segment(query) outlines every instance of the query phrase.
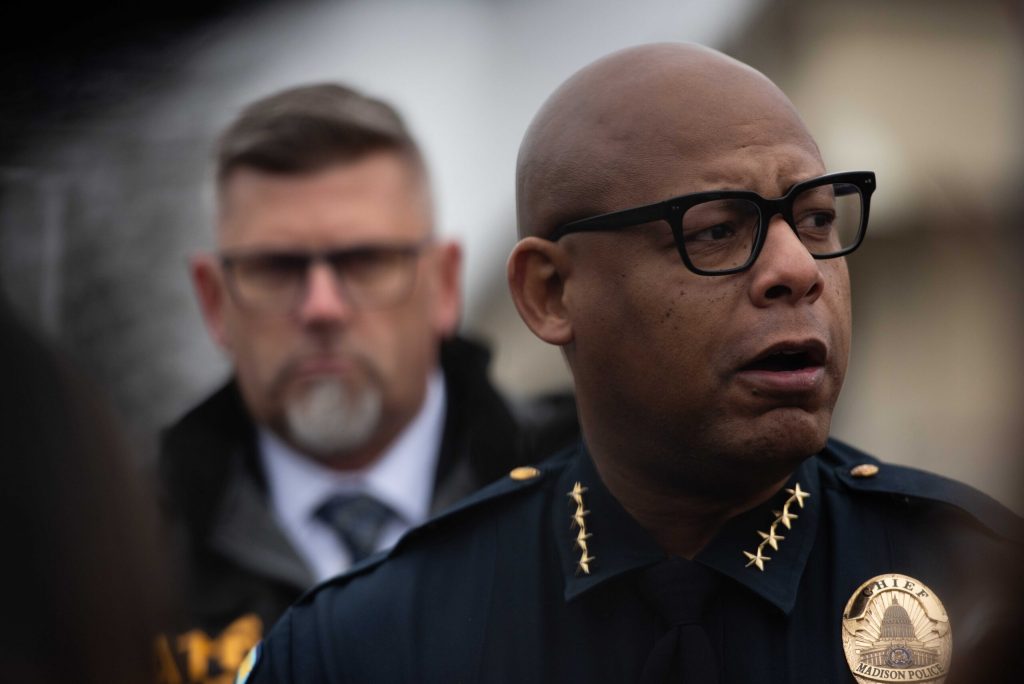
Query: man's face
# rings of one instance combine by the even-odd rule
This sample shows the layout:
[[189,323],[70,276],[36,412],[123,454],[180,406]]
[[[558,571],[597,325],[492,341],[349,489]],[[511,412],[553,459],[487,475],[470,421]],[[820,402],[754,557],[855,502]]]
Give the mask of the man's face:
[[[254,418],[306,452],[343,467],[358,466],[373,458],[418,411],[424,395],[426,378],[436,365],[438,340],[453,331],[458,318],[458,250],[454,246],[429,243],[410,266],[416,278],[407,297],[385,307],[359,306],[339,284],[335,274],[325,262],[314,263],[305,275],[305,290],[288,311],[268,311],[241,303],[228,290],[226,278],[231,277],[213,258],[198,259],[193,273],[206,316],[214,336],[231,357],[243,396]],[[407,160],[395,154],[379,153],[360,160],[301,175],[276,175],[243,168],[230,173],[220,193],[219,246],[222,253],[297,252],[409,246],[423,242],[431,233],[431,211],[424,178]]]
[[[693,466],[677,471],[672,459],[693,459],[708,469],[743,468],[756,478],[788,472],[794,462],[820,450],[828,434],[831,415],[846,370],[851,323],[848,273],[844,259],[814,260],[780,216],[773,217],[762,253],[749,271],[729,276],[699,276],[682,265],[667,223],[656,223],[623,231],[568,235],[560,241],[571,257],[572,271],[564,286],[572,317],[573,340],[567,352],[573,366],[585,429],[608,430],[636,436],[633,451],[638,462],[651,457],[649,473],[694,475]],[[757,111],[750,121],[732,121],[715,134],[688,140],[632,172],[628,183],[617,183],[600,201],[605,212],[706,190],[749,189],[769,198],[781,196],[793,184],[825,173],[814,143],[781,114],[775,122],[771,112]],[[709,472],[709,482],[722,479]],[[679,454],[665,460],[674,447]]]

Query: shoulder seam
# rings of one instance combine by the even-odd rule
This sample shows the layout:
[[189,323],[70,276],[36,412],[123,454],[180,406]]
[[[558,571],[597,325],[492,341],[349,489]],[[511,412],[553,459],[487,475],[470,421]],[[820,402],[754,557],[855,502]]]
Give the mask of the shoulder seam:
[[[940,503],[962,512],[997,537],[1019,544],[1024,544],[1024,521],[1015,513],[993,498],[969,485],[949,478],[910,466],[881,463],[882,472],[876,477],[858,478],[851,475],[846,465],[832,466],[836,477],[848,490],[869,495],[880,495]],[[913,487],[915,482],[921,485],[920,489]]]
[[536,466],[538,472],[537,476],[524,480],[515,480],[506,476],[484,487],[438,515],[409,530],[388,550],[379,552],[365,559],[340,575],[326,579],[308,590],[295,603],[307,603],[320,590],[330,586],[342,586],[354,579],[370,573],[389,559],[399,554],[412,543],[439,526],[446,525],[450,521],[461,517],[467,512],[489,503],[502,500],[517,493],[531,490],[547,480],[561,463],[560,461],[553,462]]

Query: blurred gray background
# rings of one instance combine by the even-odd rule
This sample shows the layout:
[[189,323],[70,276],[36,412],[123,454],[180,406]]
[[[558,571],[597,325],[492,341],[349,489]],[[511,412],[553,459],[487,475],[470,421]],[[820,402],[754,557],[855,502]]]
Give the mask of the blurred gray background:
[[855,314],[853,359],[832,432],[887,460],[912,464],[965,480],[1022,512],[1024,278],[1021,274],[1024,159],[1024,4],[1016,0],[862,0],[856,3],[821,0],[540,0],[302,1],[179,4],[164,17],[92,9],[54,19],[37,7],[34,25],[5,23],[0,153],[0,285],[19,310],[62,345],[112,398],[142,453],[151,453],[155,433],[222,380],[227,367],[205,332],[187,280],[187,257],[212,244],[211,146],[217,133],[247,102],[282,87],[318,80],[341,80],[396,103],[424,146],[436,186],[440,231],[465,243],[466,331],[493,344],[495,380],[513,396],[564,388],[570,380],[558,352],[533,339],[513,311],[504,282],[504,262],[514,239],[513,178],[517,145],[531,116],[554,87],[580,66],[619,47],[650,41],[696,41],[717,47],[758,67],[787,91],[816,135],[830,170],[874,169],[880,177],[867,244],[851,259]]

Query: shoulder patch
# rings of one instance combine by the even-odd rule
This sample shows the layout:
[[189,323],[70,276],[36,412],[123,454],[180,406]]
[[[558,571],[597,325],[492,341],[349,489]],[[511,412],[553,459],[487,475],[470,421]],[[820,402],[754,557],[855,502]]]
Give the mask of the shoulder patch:
[[885,494],[940,502],[961,509],[995,534],[1003,538],[1024,545],[1024,520],[994,499],[966,484],[938,475],[907,466],[883,463],[844,444],[831,440],[826,450],[831,453],[823,454],[826,465],[831,467],[836,478],[851,490],[875,494]]

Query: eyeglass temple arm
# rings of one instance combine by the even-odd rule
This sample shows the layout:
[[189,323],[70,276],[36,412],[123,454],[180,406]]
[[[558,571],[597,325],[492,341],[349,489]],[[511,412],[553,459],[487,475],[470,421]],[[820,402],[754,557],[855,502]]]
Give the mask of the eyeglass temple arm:
[[556,241],[565,235],[578,232],[593,232],[618,229],[648,223],[653,221],[667,219],[669,214],[669,202],[659,202],[661,203],[612,212],[568,223],[559,227],[548,236],[549,240]]

